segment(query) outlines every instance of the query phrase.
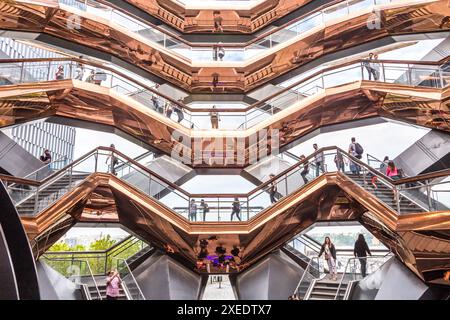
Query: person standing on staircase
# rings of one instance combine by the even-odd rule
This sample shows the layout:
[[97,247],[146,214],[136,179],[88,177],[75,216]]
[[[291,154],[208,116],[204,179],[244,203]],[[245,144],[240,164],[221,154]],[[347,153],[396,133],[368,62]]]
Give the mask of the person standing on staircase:
[[117,175],[116,168],[116,167],[119,163],[119,159],[116,157],[115,150],[115,146],[116,145],[112,144],[110,146],[111,151],[107,158],[105,162],[107,165],[109,160],[109,172],[114,175]]
[[307,160],[306,162],[306,157],[305,155],[301,155],[300,157],[300,161],[303,162],[303,169],[300,173],[301,176],[303,180],[305,185],[308,183],[307,175],[309,174],[309,164]]
[[336,258],[336,250],[334,245],[331,241],[330,237],[326,236],[324,242],[322,245],[318,256],[320,259],[320,257],[324,252],[325,254],[325,259],[327,262],[329,270],[331,280],[337,281]]
[[[277,183],[276,181],[272,181],[269,185],[269,190],[270,200],[272,204],[276,202],[277,201],[276,197],[277,191]],[[271,180],[276,177],[275,176],[274,174],[270,174],[269,177],[270,181]]]
[[314,158],[316,169],[316,176],[317,178],[320,174],[320,172],[324,173],[325,172],[324,167],[324,155],[323,151],[319,152],[318,151],[318,146],[315,142],[313,145],[313,146],[315,154]]
[[354,249],[354,256],[359,258],[360,263],[361,267],[361,273],[363,278],[366,277],[367,253],[368,254],[372,257],[372,255],[363,234],[359,234],[357,241],[355,242]]
[[120,295],[120,289],[122,281],[119,274],[116,270],[112,270],[107,274],[106,281],[106,300],[117,300]]
[[[358,143],[354,137],[351,138],[351,143],[349,146],[349,151],[348,149],[349,154],[353,156],[358,159],[361,159],[364,151],[363,147]],[[350,164],[350,168],[353,174],[360,176],[360,173],[361,169],[358,163],[357,163],[353,161]]]

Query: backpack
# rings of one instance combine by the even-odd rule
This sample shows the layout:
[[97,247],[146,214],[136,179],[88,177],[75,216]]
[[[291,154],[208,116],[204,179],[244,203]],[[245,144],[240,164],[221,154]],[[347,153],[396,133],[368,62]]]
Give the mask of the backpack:
[[361,155],[363,154],[364,150],[362,146],[358,143],[355,143],[355,150],[356,154]]

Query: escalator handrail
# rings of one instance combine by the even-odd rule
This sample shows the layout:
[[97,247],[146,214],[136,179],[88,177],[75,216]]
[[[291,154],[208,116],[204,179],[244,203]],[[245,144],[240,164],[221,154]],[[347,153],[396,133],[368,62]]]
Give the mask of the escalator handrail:
[[[349,266],[351,262],[362,259],[366,260],[371,259],[380,258],[380,256],[367,256],[365,257],[355,257],[348,259],[348,260],[343,273],[337,289],[336,294],[334,298],[334,300],[337,300],[338,298],[341,287],[342,287],[343,281],[347,272],[348,266]],[[381,257],[384,258],[391,254],[391,251],[390,251],[385,255]]]
[[139,293],[143,300],[146,300],[146,298],[143,293],[130,268],[126,260],[121,258],[112,258],[115,259],[119,262],[120,261],[124,264],[127,269],[128,272],[133,280],[133,281],[137,288],[139,292]]
[[[294,295],[298,295],[298,291],[307,273],[309,273],[311,268],[314,261],[317,261],[318,266],[320,271],[320,260],[319,256],[313,256],[315,257],[311,257],[306,268],[305,269],[294,291]],[[310,274],[312,275],[311,272]]]

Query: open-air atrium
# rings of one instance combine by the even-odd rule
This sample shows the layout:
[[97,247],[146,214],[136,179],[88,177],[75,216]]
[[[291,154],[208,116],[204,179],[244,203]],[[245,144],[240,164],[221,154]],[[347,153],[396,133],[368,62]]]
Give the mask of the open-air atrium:
[[0,300],[450,300],[450,3],[446,0],[192,0],[0,0]]

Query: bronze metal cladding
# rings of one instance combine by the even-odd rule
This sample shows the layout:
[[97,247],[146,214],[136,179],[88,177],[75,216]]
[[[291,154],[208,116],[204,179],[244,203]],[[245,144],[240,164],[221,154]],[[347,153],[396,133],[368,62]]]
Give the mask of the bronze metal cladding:
[[[204,4],[200,9],[189,5],[184,6],[177,2],[169,0],[125,0],[129,3],[154,16],[182,32],[187,33],[207,32],[244,33],[252,33],[268,25],[274,21],[299,8],[311,2],[311,0],[268,0],[260,2],[255,5],[251,5],[243,4],[239,10],[227,8],[225,9],[216,9],[215,7],[221,3]],[[216,26],[214,21],[220,21]]]
[[[154,16],[182,32],[187,33],[207,32],[246,33],[252,33],[266,26],[289,13],[311,2],[311,0],[279,0],[275,1],[271,0],[262,1],[256,5],[241,5],[239,9],[218,9],[214,8],[218,3],[206,4],[200,8],[196,8],[191,5],[184,6],[179,3],[169,0],[125,0],[129,3]],[[215,25],[214,21],[220,21]]]
[[[130,98],[116,93],[108,88],[76,80],[60,80],[36,83],[0,86],[0,127],[22,124],[41,118],[58,117],[79,121],[90,122],[114,127],[135,138],[169,155],[174,151],[190,153],[190,161],[186,164],[196,167],[246,167],[249,163],[249,151],[270,146],[272,137],[268,136],[266,145],[250,144],[250,137],[262,130],[279,129],[280,148],[323,126],[376,117],[383,117],[419,125],[429,128],[449,131],[449,96],[450,88],[440,89],[404,86],[396,84],[360,81],[327,89],[323,92],[297,102],[251,128],[244,130],[192,130],[186,128]],[[204,150],[215,145],[217,139],[222,140],[223,150],[217,150],[213,157],[203,160],[199,160],[193,149],[195,139],[199,139]],[[238,138],[245,138],[245,161],[238,161]],[[171,136],[175,130],[187,139],[180,142]],[[234,143],[227,143],[227,137]]]
[[[65,6],[63,10],[53,1],[46,0],[38,3],[18,1],[0,3],[1,29],[45,33],[114,55],[162,78],[189,92],[247,92],[291,70],[322,56],[363,43],[389,36],[450,30],[450,10],[446,0],[434,1],[424,0],[411,3],[407,1],[380,7],[381,27],[369,30],[367,24],[373,13],[367,9],[359,14],[351,14],[346,21],[334,21],[312,29],[292,39],[265,51],[244,62],[209,62],[201,63],[193,62],[171,50],[150,42],[143,37],[108,20]],[[81,14],[77,21],[77,28],[73,27],[73,15]]]
[[[450,253],[449,224],[450,212],[430,212],[407,215],[399,215],[345,175],[337,172],[325,174],[289,195],[246,222],[190,222],[156,200],[147,196],[127,183],[112,175],[101,173],[92,174],[76,188],[35,217],[22,219],[34,248],[36,257],[43,253],[65,230],[73,224],[73,220],[84,221],[83,209],[90,210],[101,192],[103,202],[105,196],[110,196],[117,214],[117,221],[168,254],[195,268],[201,244],[213,253],[216,247],[221,246],[228,252],[236,245],[240,250],[240,259],[233,264],[230,272],[238,272],[248,267],[317,221],[357,220],[367,228],[414,272],[425,281],[436,281],[449,266]],[[98,214],[97,221],[102,221],[102,214]],[[110,216],[106,216],[105,221],[113,221]],[[212,268],[211,272],[220,272]]]

